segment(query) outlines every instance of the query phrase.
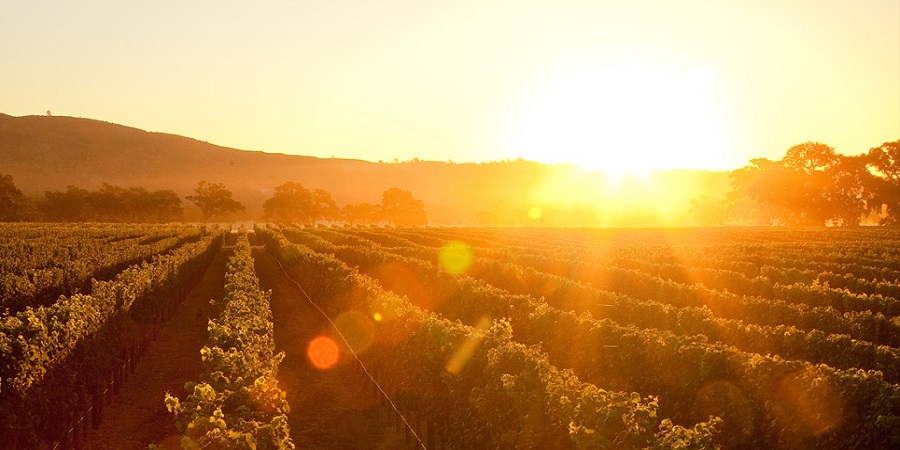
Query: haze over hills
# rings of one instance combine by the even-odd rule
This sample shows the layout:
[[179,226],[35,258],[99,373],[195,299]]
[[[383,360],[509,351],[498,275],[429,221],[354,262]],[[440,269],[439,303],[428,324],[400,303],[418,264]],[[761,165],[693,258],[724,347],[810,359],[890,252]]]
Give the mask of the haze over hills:
[[[529,207],[543,207],[545,223],[558,226],[624,225],[690,225],[690,201],[701,196],[721,197],[730,188],[728,173],[684,170],[653,173],[648,179],[609,183],[599,174],[586,173],[572,165],[550,165],[520,160],[488,163],[457,163],[425,161],[386,163],[280,154],[232,149],[176,135],[152,132],[85,118],[38,116],[16,117],[0,114],[0,173],[12,175],[17,186],[28,196],[41,196],[45,191],[62,190],[71,185],[93,190],[105,183],[126,187],[136,186],[151,189],[172,189],[182,196],[191,194],[198,181],[223,182],[246,207],[251,218],[262,219],[262,203],[269,198],[274,187],[286,181],[296,181],[311,189],[321,188],[331,192],[339,207],[353,202],[379,203],[382,191],[394,186],[408,191],[424,202],[430,224],[531,225],[539,224],[528,217]],[[196,213],[186,204],[189,219]]]

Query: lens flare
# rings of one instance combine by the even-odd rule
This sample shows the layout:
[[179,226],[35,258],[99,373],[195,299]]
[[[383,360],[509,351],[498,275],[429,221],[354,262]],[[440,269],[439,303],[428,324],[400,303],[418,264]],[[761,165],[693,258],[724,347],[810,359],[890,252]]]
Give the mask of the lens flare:
[[479,346],[485,336],[480,332],[490,328],[492,322],[489,316],[482,316],[475,328],[480,331],[471,334],[466,339],[454,352],[444,368],[453,375],[460,373]]
[[349,346],[357,353],[363,353],[371,346],[374,340],[375,329],[374,324],[367,314],[359,311],[346,311],[337,317],[333,323],[343,336]]
[[393,293],[385,293],[380,298],[373,301],[369,306],[367,317],[371,317],[371,322],[373,333],[373,342],[386,343],[393,343],[400,342],[406,339],[417,330],[417,327],[413,327],[403,319],[403,313],[399,311],[405,311],[408,306],[408,300],[399,297]]
[[698,412],[698,416],[704,418],[711,416],[717,416],[724,419],[724,431],[722,435],[723,442],[728,444],[728,448],[738,448],[746,444],[749,439],[756,433],[756,420],[753,408],[743,391],[734,384],[727,381],[720,380],[707,383],[700,387],[695,395],[694,410]]
[[311,364],[316,368],[320,370],[327,370],[335,366],[338,362],[340,358],[340,348],[336,342],[331,338],[326,336],[319,336],[310,341],[307,347],[307,356]]
[[843,403],[836,389],[824,379],[818,377],[810,370],[804,369],[783,378],[779,384],[777,392],[782,403],[783,411],[783,421],[801,429],[812,435],[821,435],[839,427],[843,419]]
[[441,248],[439,254],[439,261],[442,268],[447,272],[454,275],[463,273],[471,267],[474,257],[472,248],[463,242],[457,241],[450,241]]
[[542,209],[536,206],[529,209],[528,214],[529,218],[535,220],[540,219],[542,216]]

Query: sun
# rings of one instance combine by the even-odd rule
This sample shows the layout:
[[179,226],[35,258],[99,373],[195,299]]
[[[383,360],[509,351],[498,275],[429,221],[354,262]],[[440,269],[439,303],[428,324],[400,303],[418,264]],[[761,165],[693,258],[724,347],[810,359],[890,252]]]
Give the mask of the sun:
[[525,100],[516,107],[509,134],[509,147],[522,158],[550,163],[574,163],[586,169],[603,171],[613,180],[629,175],[644,175],[651,171],[681,168],[719,169],[725,166],[726,156],[724,152],[727,134],[719,99],[716,95],[717,74],[714,68],[705,66],[683,68],[645,59],[627,59],[619,61],[593,64],[580,63],[562,67],[524,96]]

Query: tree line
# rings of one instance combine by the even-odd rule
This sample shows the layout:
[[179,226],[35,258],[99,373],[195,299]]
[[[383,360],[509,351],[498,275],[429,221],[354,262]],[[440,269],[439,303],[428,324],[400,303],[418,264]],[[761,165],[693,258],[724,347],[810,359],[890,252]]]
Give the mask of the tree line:
[[0,174],[0,221],[103,222],[143,222],[162,223],[182,220],[184,212],[182,201],[173,190],[160,190],[152,191],[139,187],[125,188],[104,183],[100,189],[92,191],[69,185],[64,191],[46,191],[43,197],[28,199],[14,184],[11,176]]
[[751,159],[749,165],[731,172],[732,189],[722,200],[706,197],[694,201],[693,210],[696,218],[704,225],[748,224],[753,225],[821,226],[857,226],[864,222],[868,224],[893,225],[900,223],[900,140],[872,148],[868,152],[853,156],[837,154],[831,146],[818,142],[805,142],[789,148],[782,159],[775,161],[764,158]]
[[410,192],[394,187],[383,192],[381,203],[377,204],[359,203],[349,204],[339,209],[330,193],[322,189],[310,190],[295,182],[288,182],[275,187],[273,197],[269,198],[263,205],[266,217],[273,221],[285,223],[314,223],[319,220],[340,220],[355,224],[368,224],[382,221],[404,226],[425,225],[427,220],[423,202],[414,198]]
[[[0,174],[0,221],[105,222],[147,222],[158,223],[184,220],[184,201],[172,190],[149,191],[139,187],[127,188],[106,184],[94,191],[72,186],[60,191],[46,191],[42,197],[28,199],[15,185],[12,176]],[[272,197],[263,202],[264,219],[282,223],[315,224],[320,221],[340,221],[356,224],[388,223],[405,226],[423,225],[428,222],[423,202],[414,198],[410,192],[395,187],[384,190],[380,204],[356,203],[338,207],[331,193],[323,189],[309,190],[298,182],[286,182],[274,188]],[[246,211],[246,206],[233,198],[233,193],[224,184],[200,180],[192,195],[183,197],[200,210],[204,221],[233,218]]]
[[[723,198],[703,197],[693,201],[693,214],[700,225],[725,225],[856,226],[862,223],[888,225],[900,224],[900,140],[885,143],[862,154],[851,156],[838,154],[831,146],[817,142],[807,142],[790,147],[782,159],[775,161],[765,158],[751,159],[749,165],[731,172],[732,189]],[[89,221],[114,222],[166,222],[184,220],[183,200],[172,190],[149,191],[138,187],[126,188],[104,184],[99,190],[91,191],[71,186],[62,191],[46,191],[43,197],[28,199],[15,186],[11,176],[0,174],[0,221],[39,220],[66,222]],[[427,221],[424,204],[407,191],[392,187],[383,192],[380,204],[352,203],[339,208],[330,193],[322,189],[308,189],[298,182],[287,182],[273,188],[272,196],[263,203],[264,218],[273,222],[311,224],[321,221],[339,221],[355,224],[388,223],[405,226],[424,225]],[[233,197],[224,184],[200,181],[193,194],[185,197],[201,211],[204,220],[233,218],[247,209]]]

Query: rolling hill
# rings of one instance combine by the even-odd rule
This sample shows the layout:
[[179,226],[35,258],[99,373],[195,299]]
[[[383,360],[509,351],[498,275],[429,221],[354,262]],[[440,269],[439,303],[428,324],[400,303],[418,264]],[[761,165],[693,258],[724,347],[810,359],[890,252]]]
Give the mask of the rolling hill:
[[[96,120],[70,117],[32,116],[17,117],[0,114],[0,173],[11,174],[16,184],[26,195],[35,196],[71,185],[89,189],[99,188],[103,183],[127,187],[137,186],[149,189],[171,189],[182,195],[189,195],[199,180],[224,183],[247,208],[251,218],[262,219],[262,203],[271,196],[272,187],[287,181],[298,181],[308,188],[322,188],[331,192],[339,206],[359,202],[378,203],[382,192],[390,187],[398,187],[411,192],[425,203],[430,224],[466,224],[501,225],[528,224],[527,209],[535,205],[558,211],[553,225],[589,225],[618,223],[576,216],[562,212],[587,207],[608,211],[603,217],[651,217],[645,225],[662,225],[660,214],[648,206],[610,206],[611,193],[594,192],[598,201],[589,200],[593,191],[603,190],[602,184],[581,175],[580,181],[559,183],[561,179],[570,180],[575,166],[542,164],[523,160],[486,163],[454,163],[417,160],[399,163],[379,163],[357,160],[291,155],[227,148],[181,136],[152,132]],[[668,201],[664,218],[671,224],[686,225],[684,213],[690,200],[701,195],[717,196],[728,189],[727,172],[669,171],[653,174],[654,188],[669,192],[677,190],[683,198]],[[654,198],[653,193],[644,191],[641,198]],[[196,214],[187,208],[189,218]]]

